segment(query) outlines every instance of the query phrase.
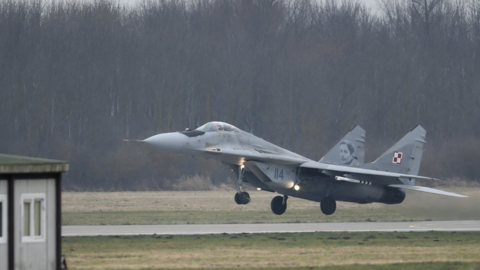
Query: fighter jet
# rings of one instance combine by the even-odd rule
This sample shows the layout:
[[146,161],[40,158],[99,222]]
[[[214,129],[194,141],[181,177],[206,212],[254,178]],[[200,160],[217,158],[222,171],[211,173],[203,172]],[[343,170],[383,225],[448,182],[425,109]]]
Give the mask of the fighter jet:
[[184,131],[158,134],[141,141],[154,148],[161,150],[218,160],[228,166],[236,175],[236,191],[234,199],[237,204],[248,204],[251,200],[248,192],[244,191],[242,184],[246,183],[260,190],[282,194],[273,198],[271,202],[271,211],[279,216],[287,210],[287,198],[291,196],[313,201],[320,202],[320,208],[324,215],[332,215],[336,209],[336,201],[344,201],[362,204],[370,203],[399,204],[405,200],[405,189],[456,197],[467,197],[463,195],[415,185],[415,179],[438,180],[438,179],[418,175],[423,152],[423,146],[426,142],[426,131],[420,125],[412,130],[372,163],[364,163],[364,155],[365,131],[359,126],[355,127],[341,140],[319,161],[315,161],[280,147],[224,122],[213,121],[193,130],[188,129]]

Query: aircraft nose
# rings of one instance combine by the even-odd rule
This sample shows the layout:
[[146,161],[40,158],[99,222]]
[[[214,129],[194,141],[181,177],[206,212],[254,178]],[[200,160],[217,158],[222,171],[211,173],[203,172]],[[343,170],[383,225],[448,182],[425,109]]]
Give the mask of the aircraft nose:
[[181,134],[176,132],[171,132],[173,133],[164,133],[155,135],[144,140],[144,142],[148,145],[149,145],[168,151],[172,151],[176,152],[181,151],[184,145],[184,140],[182,140],[186,137]]

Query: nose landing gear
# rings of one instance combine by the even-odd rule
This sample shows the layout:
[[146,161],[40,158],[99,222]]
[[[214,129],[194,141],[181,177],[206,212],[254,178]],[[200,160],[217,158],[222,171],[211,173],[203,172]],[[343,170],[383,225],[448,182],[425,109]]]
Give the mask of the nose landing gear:
[[239,192],[241,193],[236,192],[234,198],[235,202],[240,205],[244,204],[248,204],[251,201],[250,196],[248,192]]
[[244,170],[243,165],[239,166],[238,167],[238,178],[236,182],[236,187],[237,191],[235,194],[234,199],[237,204],[242,205],[248,204],[251,201],[249,193],[242,190],[242,184],[244,177]]

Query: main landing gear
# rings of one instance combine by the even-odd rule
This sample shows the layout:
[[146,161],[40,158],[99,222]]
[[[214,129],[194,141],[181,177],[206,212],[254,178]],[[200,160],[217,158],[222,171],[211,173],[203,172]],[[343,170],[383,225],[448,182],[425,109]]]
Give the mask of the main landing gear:
[[[271,209],[274,214],[278,215],[282,215],[286,211],[287,207],[287,201],[288,197],[289,196],[286,195],[282,196],[277,196],[272,199],[271,204]],[[322,213],[326,215],[330,215],[334,213],[336,209],[336,202],[332,197],[328,196],[324,197],[320,204],[320,206]]]
[[249,193],[242,190],[242,184],[244,176],[242,175],[244,174],[243,165],[239,166],[238,167],[238,178],[236,183],[236,187],[237,191],[235,194],[234,199],[237,204],[242,205],[248,204],[251,201]]
[[277,196],[272,199],[271,204],[271,211],[277,215],[281,215],[286,211],[287,207],[287,202],[288,196],[286,195],[284,196]]
[[323,198],[320,204],[320,206],[322,213],[326,215],[330,215],[334,213],[336,209],[336,202],[332,197],[328,196],[327,196]]

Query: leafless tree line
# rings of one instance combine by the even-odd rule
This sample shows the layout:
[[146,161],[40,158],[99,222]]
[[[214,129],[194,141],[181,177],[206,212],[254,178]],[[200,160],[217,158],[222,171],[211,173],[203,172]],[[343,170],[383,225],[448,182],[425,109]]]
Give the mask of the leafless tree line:
[[443,178],[459,177],[475,181],[480,173],[480,66],[480,1],[428,0],[379,0],[380,14],[375,14],[358,1],[268,0],[146,0],[133,7],[126,7],[112,1],[74,2],[28,0],[0,1],[0,152],[69,160],[72,167],[66,178],[66,188],[99,189],[152,189],[172,187],[172,179],[198,172],[211,175],[214,183],[224,182],[229,172],[217,163],[149,152],[136,145],[122,143],[123,138],[142,139],[156,133],[193,128],[212,120],[226,121],[283,147],[317,160],[354,125],[359,124],[367,130],[367,158],[371,160],[419,123],[427,129],[429,139],[421,173]]

